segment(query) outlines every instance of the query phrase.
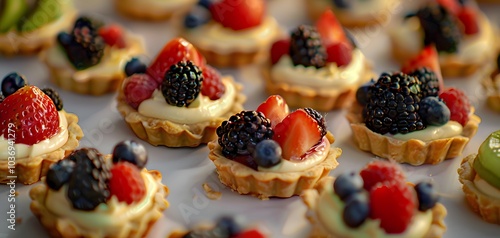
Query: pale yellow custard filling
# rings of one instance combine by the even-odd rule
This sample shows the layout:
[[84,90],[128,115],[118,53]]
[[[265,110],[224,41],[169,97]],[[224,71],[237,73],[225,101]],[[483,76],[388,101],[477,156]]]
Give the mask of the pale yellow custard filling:
[[350,238],[381,238],[385,237],[394,238],[418,238],[425,237],[432,224],[432,211],[430,210],[423,212],[417,211],[405,232],[398,234],[387,234],[380,226],[380,221],[368,218],[364,222],[359,228],[351,228],[345,225],[342,216],[342,212],[344,208],[344,204],[339,197],[334,194],[333,186],[329,186],[320,194],[318,204],[315,209],[316,214],[323,227],[331,233],[339,237]]
[[449,138],[461,135],[463,128],[461,124],[455,121],[450,120],[445,124],[441,126],[428,126],[424,129],[404,134],[399,134],[391,135],[393,138],[406,141],[411,139],[415,139],[425,141],[430,141],[440,139]]
[[123,237],[122,234],[127,234],[132,230],[136,230],[128,221],[144,216],[154,204],[154,199],[158,190],[162,189],[158,181],[150,174],[146,170],[142,170],[141,175],[144,180],[147,192],[141,200],[130,205],[124,202],[119,202],[115,196],[111,197],[106,204],[102,203],[92,211],[84,211],[74,209],[67,196],[67,185],[62,186],[59,191],[48,189],[46,200],[46,206],[49,211],[55,214],[59,217],[64,217],[66,222],[72,224],[75,228],[79,229],[81,234],[91,237],[104,237],[104,235],[114,234],[117,237]]
[[488,195],[489,196],[499,199],[500,199],[500,190],[497,188],[491,185],[486,181],[481,178],[477,173],[473,181],[474,185],[482,192]]
[[[15,143],[14,148],[15,154],[15,158],[29,158],[54,151],[63,146],[67,142],[68,138],[68,125],[66,117],[60,112],[58,112],[59,116],[59,129],[57,133],[51,137],[47,139],[41,141],[33,145],[29,145],[17,143]],[[7,160],[9,156],[9,151],[13,151],[8,149],[9,145],[9,141],[2,135],[0,138],[0,160]]]
[[163,119],[182,124],[191,124],[209,121],[222,115],[230,110],[236,95],[236,89],[229,77],[223,77],[222,81],[225,87],[225,91],[223,96],[216,100],[211,100],[208,97],[204,96],[200,93],[196,100],[187,107],[179,107],[168,104],[165,99],[161,91],[157,89],[154,91],[151,98],[144,101],[138,106],[138,112],[143,115],[154,118]]

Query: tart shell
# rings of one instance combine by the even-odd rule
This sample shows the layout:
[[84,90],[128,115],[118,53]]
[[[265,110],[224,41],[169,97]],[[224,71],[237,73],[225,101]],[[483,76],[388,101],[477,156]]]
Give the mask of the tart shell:
[[139,138],[155,146],[162,145],[169,147],[195,147],[217,139],[216,130],[221,123],[232,115],[243,110],[243,104],[247,99],[241,92],[242,88],[241,84],[236,83],[231,77],[230,81],[235,85],[236,93],[232,107],[225,113],[219,117],[207,122],[203,122],[192,124],[180,124],[166,120],[153,118],[142,115],[138,111],[127,104],[122,90],[120,90],[117,99],[118,103],[117,106],[118,110],[124,118],[126,123]]
[[387,159],[394,160],[399,163],[407,163],[413,165],[432,164],[436,164],[440,163],[446,159],[450,159],[460,155],[469,141],[476,133],[481,119],[473,113],[464,127],[461,135],[448,138],[440,139],[429,141],[425,141],[414,139],[406,141],[394,139],[394,138],[376,133],[366,127],[362,119],[362,108],[357,102],[347,114],[347,118],[350,123],[354,140],[358,148],[364,151],[370,152],[375,155]]
[[[259,172],[240,163],[226,158],[222,155],[221,148],[216,140],[208,143],[208,148],[210,149],[209,158],[214,164],[220,180],[223,184],[240,194],[249,194],[265,200],[271,197],[276,197],[287,198],[296,195],[300,195],[303,190],[311,188],[322,178],[328,175],[331,170],[335,169],[338,165],[337,159],[343,151],[339,148],[331,148],[325,160],[313,167],[304,171],[283,173],[271,172]],[[329,140],[333,143],[333,136],[328,132]]]
[[30,158],[16,158],[15,163],[15,172],[16,178],[10,178],[9,168],[7,160],[0,160],[0,183],[9,183],[11,179],[24,184],[32,184],[39,181],[44,176],[45,176],[50,166],[63,158],[79,146],[79,141],[83,136],[83,132],[78,124],[78,117],[74,114],[68,113],[64,111],[61,111],[66,117],[68,124],[68,140],[64,145],[57,150]]
[[234,51],[230,53],[226,54],[219,53],[210,49],[203,48],[200,46],[196,46],[198,51],[204,56],[208,64],[212,65],[216,67],[228,68],[232,67],[234,68],[261,62],[264,60],[267,55],[268,50],[265,48],[260,49],[250,52],[242,52]]
[[182,14],[187,13],[192,6],[196,2],[192,1],[183,0],[186,2],[178,6],[170,8],[155,6],[155,4],[148,4],[148,1],[136,0],[114,0],[114,3],[117,10],[123,15],[134,19],[152,21],[158,21],[167,20],[178,14]]
[[473,154],[468,156],[463,159],[460,166],[457,171],[459,176],[459,180],[462,185],[462,189],[465,194],[466,199],[473,211],[482,217],[482,219],[490,223],[499,224],[500,226],[500,199],[492,197],[484,193],[477,189],[473,182],[476,175],[476,172],[473,167],[473,163],[477,156],[477,154]]

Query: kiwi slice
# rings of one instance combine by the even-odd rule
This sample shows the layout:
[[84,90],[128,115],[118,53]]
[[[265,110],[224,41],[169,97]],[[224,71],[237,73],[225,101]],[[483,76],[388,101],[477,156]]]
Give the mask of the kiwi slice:
[[7,32],[15,26],[18,21],[22,19],[29,9],[28,5],[26,0],[3,0],[1,5],[2,5],[0,13],[0,33],[4,33]]
[[474,168],[481,178],[488,182],[490,184],[500,189],[500,131],[496,131],[491,134],[481,145],[478,152],[478,156],[475,161],[473,165]]
[[36,7],[34,11],[26,17],[21,20],[18,25],[18,30],[21,32],[29,32],[37,29],[44,25],[45,25],[59,18],[63,13],[62,5],[65,0],[39,0]]

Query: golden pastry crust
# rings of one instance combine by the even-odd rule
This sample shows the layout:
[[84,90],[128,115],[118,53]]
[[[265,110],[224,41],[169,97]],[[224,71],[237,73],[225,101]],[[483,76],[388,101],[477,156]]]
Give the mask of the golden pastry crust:
[[469,205],[472,207],[473,211],[482,217],[482,219],[490,223],[499,224],[500,226],[500,199],[492,197],[480,191],[474,184],[474,179],[476,176],[476,172],[473,167],[474,160],[475,160],[478,154],[471,154],[463,159],[460,166],[457,171],[459,176],[459,180],[462,185],[462,189],[465,194],[465,197]]
[[[40,53],[40,59],[48,68],[51,75],[51,79],[53,83],[66,90],[82,94],[85,94],[97,96],[109,93],[115,92],[118,88],[123,80],[126,76],[124,70],[117,70],[109,74],[96,74],[88,75],[83,79],[78,79],[79,75],[82,71],[76,70],[68,60],[67,64],[58,65],[49,60],[48,51],[55,49],[49,48],[49,49]],[[142,40],[139,36],[135,36],[129,35],[127,38],[129,56],[142,54],[145,51]],[[116,49],[106,46],[104,55],[101,60],[111,60],[111,51]],[[85,70],[90,70],[93,68],[91,67]]]
[[162,119],[151,118],[143,115],[126,103],[123,90],[119,90],[117,107],[119,111],[124,118],[126,123],[139,138],[155,146],[162,145],[169,147],[195,147],[217,139],[216,130],[221,123],[232,115],[243,110],[243,104],[247,98],[241,93],[242,89],[242,85],[235,82],[232,78],[227,77],[228,81],[235,85],[236,92],[233,104],[229,110],[219,117],[206,122],[202,122],[193,124],[181,124]]
[[499,89],[497,85],[499,85],[498,81],[500,81],[500,74],[499,70],[494,70],[494,71],[486,76],[481,82],[485,91],[486,91],[487,97],[487,105],[492,109],[498,112],[500,112],[500,87]]
[[[209,158],[215,164],[219,178],[222,183],[240,194],[250,194],[264,200],[270,197],[278,197],[287,198],[295,195],[299,195],[303,190],[311,188],[322,178],[328,175],[331,170],[335,169],[338,165],[337,159],[343,151],[339,148],[335,148],[331,147],[325,160],[317,165],[304,171],[296,172],[279,173],[275,172],[262,172],[256,171],[238,162],[233,161],[226,158],[222,155],[221,148],[216,140],[208,143],[208,148],[210,149]],[[327,137],[332,144],[334,139],[332,134],[328,133]]]
[[[327,187],[331,187],[335,178],[329,176],[320,180],[313,189],[309,189],[304,191],[301,195],[301,197],[308,209],[306,213],[306,217],[312,225],[312,229],[309,237],[313,238],[340,237],[336,235],[329,232],[315,214],[318,204],[318,200],[320,195]],[[443,236],[447,229],[444,220],[447,214],[447,210],[441,203],[437,203],[432,209],[432,217],[433,217],[431,226],[429,230],[423,238],[438,238]]]
[[247,65],[261,62],[265,59],[268,54],[268,48],[264,47],[255,51],[249,52],[239,52],[235,51],[228,54],[222,54],[215,51],[211,49],[206,49],[196,45],[198,51],[203,55],[208,63],[216,67],[226,68],[235,67],[241,67]]
[[[41,177],[45,176],[50,166],[63,158],[79,146],[79,141],[83,136],[83,132],[78,124],[78,117],[74,114],[68,113],[64,111],[59,111],[66,117],[68,124],[68,140],[63,146],[54,151],[30,158],[16,158],[15,171],[17,176],[16,181],[25,184],[32,184],[39,181]],[[7,160],[0,160],[0,183],[8,183],[11,179],[7,176],[10,176]]]
[[[51,237],[79,237],[97,237],[96,234],[91,231],[83,230],[73,223],[71,219],[59,215],[49,210],[46,205],[46,197],[47,199],[49,189],[45,183],[43,183],[32,188],[29,195],[32,200],[30,207],[32,212],[49,233]],[[140,216],[128,221],[127,224],[130,229],[126,231],[118,231],[114,230],[108,234],[104,234],[103,237],[124,238],[141,237],[145,237],[148,232],[153,225],[163,214],[162,212],[170,205],[165,198],[169,193],[168,187],[162,184],[160,185],[156,194],[151,199],[153,204],[150,209]],[[149,170],[143,169],[152,176],[157,183],[161,183],[162,176],[160,172],[155,170]]]
[[114,4],[117,10],[123,15],[134,19],[152,21],[158,21],[167,20],[171,18],[175,15],[182,15],[188,12],[191,7],[196,3],[196,1],[190,0],[183,0],[184,2],[175,6],[169,7],[161,6],[162,4],[159,0],[157,4],[151,1],[135,0],[114,0]]
[[65,13],[59,19],[31,32],[24,33],[20,33],[16,31],[10,31],[4,34],[0,34],[0,53],[8,56],[19,55],[34,55],[45,49],[49,48],[55,44],[57,34],[61,31],[67,30],[71,28],[78,12],[71,6],[67,6],[63,12]]
[[299,108],[310,107],[320,111],[329,111],[349,107],[353,103],[357,89],[363,84],[367,82],[375,76],[372,70],[371,64],[365,61],[365,68],[358,83],[340,90],[334,88],[330,90],[325,89],[320,92],[312,88],[309,88],[305,86],[299,86],[286,83],[281,79],[280,82],[276,82],[271,75],[272,65],[269,61],[262,67],[262,73],[265,80],[265,85],[267,93],[271,95],[281,95],[286,101],[289,106]]
[[415,139],[411,139],[407,141],[399,140],[373,132],[364,125],[362,118],[362,107],[356,102],[346,116],[350,124],[353,134],[354,140],[358,148],[364,151],[370,152],[375,155],[401,163],[407,163],[413,165],[432,164],[436,164],[440,163],[446,159],[450,159],[460,155],[469,141],[476,133],[481,120],[477,115],[472,114],[469,120],[464,127],[461,135],[453,137],[429,141],[423,141]]

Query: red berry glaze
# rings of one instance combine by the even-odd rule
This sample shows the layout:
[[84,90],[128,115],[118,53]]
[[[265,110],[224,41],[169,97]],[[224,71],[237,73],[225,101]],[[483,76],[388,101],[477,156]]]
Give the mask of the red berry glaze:
[[290,40],[288,39],[283,39],[273,43],[273,44],[271,47],[271,60],[272,64],[275,64],[280,60],[282,56],[287,55],[289,52],[290,44]]
[[288,106],[283,98],[279,95],[272,95],[256,109],[256,111],[261,112],[271,121],[271,127],[274,128],[279,123],[289,114],[289,110]]
[[154,90],[158,88],[158,84],[152,77],[147,74],[134,74],[127,78],[124,83],[124,90],[125,100],[129,105],[135,109],[137,109],[141,102],[151,97]]
[[208,65],[204,65],[206,66],[202,69],[203,76],[203,80],[201,90],[202,95],[209,97],[212,100],[216,100],[223,96],[225,91],[225,87],[223,83],[222,84],[221,76],[218,71],[214,68]]
[[109,182],[109,187],[111,196],[116,196],[119,201],[129,204],[140,201],[146,194],[146,190],[145,183],[140,173],[140,170],[134,165],[128,162],[118,162],[110,169],[111,175]]
[[405,182],[405,176],[399,165],[394,162],[390,162],[381,160],[376,160],[369,163],[360,171],[360,175],[363,179],[364,185],[364,189],[369,191],[377,184],[381,182],[390,181],[394,181]]
[[241,1],[227,0],[222,0],[220,1],[216,1],[211,5],[209,9],[212,15],[213,19],[221,24],[225,27],[230,28],[237,31],[246,29],[251,28],[257,26],[261,24],[265,14],[265,4],[266,4],[264,0],[245,0]]
[[442,98],[445,103],[450,110],[451,115],[450,116],[450,120],[459,122],[463,127],[468,122],[471,108],[470,102],[467,96],[464,92],[459,89],[455,88],[448,88],[439,94],[439,97]]
[[349,64],[351,62],[352,58],[352,47],[350,44],[343,42],[340,42],[332,44],[331,45],[327,47],[327,52],[328,56],[327,61],[336,63],[338,67],[344,66]]
[[7,135],[14,133],[15,143],[32,145],[49,138],[59,132],[59,115],[53,102],[48,96],[35,86],[24,86],[11,95],[5,98],[0,105],[0,135],[4,135],[7,140]]
[[369,203],[370,209],[370,219],[380,219],[380,227],[390,234],[396,234],[404,232],[406,230],[412,219],[416,210],[417,203],[414,189],[403,181],[385,181],[387,182],[379,183],[370,190],[370,199]]
[[458,18],[463,25],[464,27],[464,33],[467,35],[473,35],[479,32],[479,25],[477,17],[477,11],[471,7],[467,6],[464,6],[458,13]]
[[112,24],[112,25],[105,26],[100,28],[98,33],[104,40],[106,44],[111,46],[115,46],[119,48],[125,48],[126,46],[123,30],[120,26]]

